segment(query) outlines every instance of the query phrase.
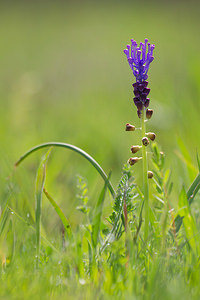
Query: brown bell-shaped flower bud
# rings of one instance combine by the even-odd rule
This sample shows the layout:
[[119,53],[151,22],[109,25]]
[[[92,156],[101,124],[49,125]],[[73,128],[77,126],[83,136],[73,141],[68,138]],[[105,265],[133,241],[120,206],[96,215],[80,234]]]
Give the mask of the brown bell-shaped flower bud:
[[156,136],[156,134],[151,132],[147,132],[149,133],[146,133],[147,137],[153,141],[155,140]]
[[142,157],[137,158],[139,157],[132,157],[130,158],[129,158],[128,162],[131,166],[138,162],[141,158],[142,160]]
[[146,118],[149,119],[151,118],[153,114],[153,110],[151,109],[147,109],[146,112]]
[[145,147],[146,146],[149,144],[149,141],[147,137],[143,137],[142,139],[142,143]]
[[135,126],[128,123],[126,125],[126,129],[124,130],[129,131],[135,131]]
[[137,114],[139,118],[141,118],[142,112],[139,110],[137,110]]
[[134,153],[138,152],[140,150],[141,146],[137,145],[135,145],[131,147],[131,152]]
[[153,178],[153,172],[152,171],[148,171],[148,178],[151,179]]

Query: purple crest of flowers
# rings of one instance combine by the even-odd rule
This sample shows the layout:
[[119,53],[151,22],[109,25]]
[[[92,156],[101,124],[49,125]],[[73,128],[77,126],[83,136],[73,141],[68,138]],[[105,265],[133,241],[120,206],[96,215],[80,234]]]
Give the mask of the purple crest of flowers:
[[139,48],[136,42],[132,38],[131,40],[131,46],[127,44],[127,49],[124,50],[125,55],[126,54],[128,62],[132,70],[137,82],[141,82],[147,80],[148,76],[149,75],[147,75],[150,63],[152,62],[154,58],[153,55],[153,51],[155,47],[155,46],[148,43],[148,39],[145,39],[144,43],[141,42]]

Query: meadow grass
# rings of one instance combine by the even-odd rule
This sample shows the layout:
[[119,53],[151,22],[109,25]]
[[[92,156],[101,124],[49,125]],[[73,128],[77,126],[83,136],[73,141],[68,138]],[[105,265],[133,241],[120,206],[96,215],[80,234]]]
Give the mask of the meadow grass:
[[[1,284],[0,299],[117,299],[199,299],[199,194],[199,170],[197,156],[199,149],[199,101],[200,93],[199,26],[198,3],[145,2],[141,4],[130,1],[120,2],[50,2],[12,2],[2,5],[0,12],[0,33],[1,37],[0,58],[0,127],[0,183],[1,203],[0,230]],[[150,183],[150,232],[147,239],[143,238],[144,224],[141,216],[143,193],[141,163],[136,164],[131,170],[127,167],[122,171],[123,166],[130,156],[130,146],[140,139],[140,132],[136,131],[133,136],[124,131],[127,121],[139,127],[140,123],[132,102],[132,76],[123,53],[126,43],[132,38],[142,42],[147,36],[155,46],[155,60],[149,74],[151,106],[155,112],[147,128],[157,133],[157,142],[162,146],[152,145],[151,169],[157,174]],[[111,195],[106,177],[102,180],[94,166],[77,153],[56,147],[52,149],[47,163],[47,148],[31,154],[13,173],[14,164],[22,154],[35,145],[51,141],[73,144],[89,153],[103,168],[116,192],[116,198]],[[124,204],[125,197],[127,201],[128,217],[128,227],[125,231]],[[164,158],[160,156],[160,150],[165,152]],[[164,188],[167,184],[167,195]]]

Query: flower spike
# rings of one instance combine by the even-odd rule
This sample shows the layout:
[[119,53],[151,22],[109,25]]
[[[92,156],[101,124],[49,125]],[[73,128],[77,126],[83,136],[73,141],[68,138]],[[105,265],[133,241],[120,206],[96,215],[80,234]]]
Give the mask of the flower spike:
[[127,44],[127,48],[124,51],[125,55],[126,54],[129,65],[131,68],[136,79],[136,81],[133,85],[134,91],[134,96],[133,100],[137,108],[138,112],[138,116],[140,117],[140,112],[144,109],[146,110],[149,105],[150,99],[148,98],[147,97],[150,92],[150,88],[147,88],[148,84],[148,81],[146,81],[148,77],[147,73],[148,73],[150,63],[152,62],[154,58],[153,55],[153,51],[155,47],[155,46],[148,43],[148,39],[145,39],[144,43],[141,42],[139,48],[136,42],[132,38],[131,42],[131,46]]

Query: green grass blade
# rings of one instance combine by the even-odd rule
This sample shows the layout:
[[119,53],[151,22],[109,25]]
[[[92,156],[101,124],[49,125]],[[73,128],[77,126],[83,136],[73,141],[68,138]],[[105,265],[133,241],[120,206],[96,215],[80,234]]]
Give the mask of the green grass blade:
[[88,251],[89,265],[89,272],[90,276],[92,276],[93,270],[93,252],[92,247],[89,241],[90,240],[87,240],[88,246]]
[[[92,241],[94,249],[96,249],[96,245],[97,246],[100,229],[101,219],[103,207],[104,202],[107,188],[108,186],[108,181],[106,181],[104,186],[102,190],[99,198],[95,208],[93,216],[92,235]],[[109,176],[110,178],[110,173]]]
[[[187,192],[187,199],[190,206],[193,201],[196,195],[200,188],[200,172],[192,183]],[[175,219],[175,223],[176,233],[178,232],[182,224],[183,219],[184,217],[179,214],[178,214]]]
[[189,204],[191,204],[193,202],[194,198],[199,190],[200,188],[200,173],[199,173],[189,188],[187,192],[187,196]]
[[183,219],[183,223],[187,240],[193,250],[193,251],[198,253],[198,244],[199,246],[197,230],[195,222],[190,212],[188,199],[187,194],[183,186],[179,198],[179,204],[178,202],[179,208],[179,214]]
[[0,237],[1,237],[3,232],[4,232],[6,226],[10,218],[9,218],[10,216],[9,211],[7,207],[7,205],[2,212],[0,218]]
[[27,157],[34,152],[38,150],[46,147],[50,147],[52,146],[57,147],[61,147],[69,149],[74,151],[81,155],[91,163],[95,168],[101,176],[106,183],[107,181],[108,188],[114,200],[115,198],[115,191],[113,187],[106,174],[102,168],[96,161],[96,160],[87,153],[81,149],[73,145],[64,143],[54,142],[48,142],[50,143],[46,143],[38,145],[32,148],[20,157],[20,159],[15,163],[15,167],[16,167]]
[[198,153],[197,151],[196,157],[197,155],[197,159],[198,169],[200,173],[200,162]]
[[[10,207],[8,205],[8,210],[14,215],[22,222],[25,224],[34,231],[35,231],[35,227],[29,224],[31,223],[28,222],[14,210]],[[46,245],[47,245],[53,250],[57,253],[60,254],[60,253],[53,245],[45,236],[41,235],[41,239],[43,240]]]
[[187,168],[189,176],[192,181],[193,179],[196,174],[197,170],[195,166],[193,165],[192,160],[188,151],[183,141],[180,137],[177,137],[177,141],[179,148],[181,152],[182,153],[177,153],[177,155],[185,164]]
[[72,236],[72,233],[71,228],[68,221],[63,212],[61,209],[50,195],[44,187],[43,190],[43,191],[49,201],[55,210],[59,217],[66,231],[69,238],[73,237]]
[[43,190],[45,181],[46,173],[46,166],[51,149],[50,148],[44,156],[43,156],[39,167],[37,172],[36,183],[36,188],[35,197],[36,201],[35,214],[36,236],[36,268],[37,270],[39,265],[40,245],[40,233],[41,213],[41,206]]

